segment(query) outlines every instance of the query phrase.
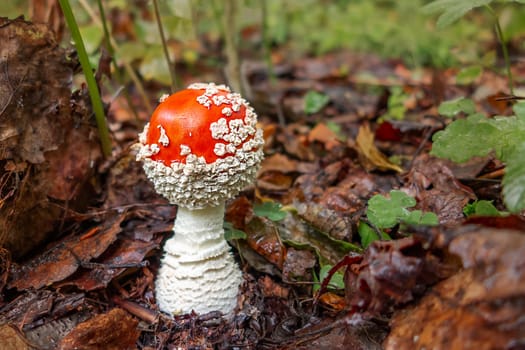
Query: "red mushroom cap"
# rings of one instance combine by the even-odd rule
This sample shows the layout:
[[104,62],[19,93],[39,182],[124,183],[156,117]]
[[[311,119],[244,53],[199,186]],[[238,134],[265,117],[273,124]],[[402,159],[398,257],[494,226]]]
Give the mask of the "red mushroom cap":
[[[227,154],[218,155],[214,150],[216,143],[228,144],[224,140],[213,138],[210,126],[223,118],[229,122],[233,120],[239,120],[243,122],[246,112],[245,103],[240,103],[235,112],[232,108],[232,100],[239,97],[224,89],[217,89],[216,93],[211,94],[210,99],[202,98],[200,103],[198,99],[204,96],[206,89],[186,89],[171,95],[158,106],[151,117],[146,138],[146,144],[159,144],[159,152],[151,156],[152,160],[161,161],[169,167],[172,161],[186,163],[186,155],[183,148],[187,145],[193,154],[198,157],[204,157],[206,163],[213,163],[219,158],[224,158]],[[162,144],[161,136],[164,131],[170,143]],[[254,130],[246,139],[251,139],[256,130]],[[212,102],[207,105],[206,101]],[[218,103],[213,103],[214,99]]]
[[146,174],[154,184],[157,191],[165,196],[173,203],[192,208],[199,208],[218,204],[225,199],[234,195],[253,180],[263,157],[262,148],[264,142],[261,129],[257,129],[257,117],[253,109],[239,94],[230,92],[229,88],[221,85],[199,83],[190,85],[187,89],[162,99],[140,137],[138,159],[143,161]]

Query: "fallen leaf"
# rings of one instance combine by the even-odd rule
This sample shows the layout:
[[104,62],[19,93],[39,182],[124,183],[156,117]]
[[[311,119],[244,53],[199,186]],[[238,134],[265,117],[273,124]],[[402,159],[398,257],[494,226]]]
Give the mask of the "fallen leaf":
[[367,249],[361,263],[346,270],[345,279],[347,304],[356,310],[369,311],[373,313],[382,313],[391,311],[397,306],[410,302],[428,286],[450,275],[456,267],[452,265],[447,265],[425,248],[422,242],[413,237],[390,241],[375,241]]
[[460,257],[463,263],[463,269],[451,277],[439,283],[414,306],[398,312],[391,321],[392,330],[385,342],[385,349],[425,348],[439,350],[454,349],[520,349],[525,335],[525,327],[523,327],[523,316],[525,308],[525,236],[522,232],[470,226],[450,242],[449,250]]
[[89,269],[86,269],[75,275],[75,278],[64,281],[61,285],[74,285],[78,288],[85,291],[89,291],[101,288],[106,287],[112,279],[118,276],[127,269],[123,267],[119,268],[118,265],[126,265],[131,268],[135,263],[138,267],[145,257],[150,251],[158,246],[157,242],[145,242],[137,240],[121,239],[116,242],[112,247],[97,260],[97,266]]
[[21,265],[12,265],[10,275],[9,287],[24,290],[30,288],[38,289],[42,287],[65,279],[77,271],[81,264],[99,256],[117,239],[117,235],[121,230],[120,225],[126,214],[108,216],[103,223],[99,233],[83,240],[76,238],[66,241]]
[[250,247],[270,262],[282,269],[282,268],[286,253],[286,248],[282,243],[277,229],[272,221],[266,218],[254,216],[246,226],[245,231],[247,235],[246,241]]
[[17,329],[13,326],[8,324],[4,324],[0,326],[0,348],[3,350],[28,350],[32,349],[22,333]]
[[327,293],[323,293],[319,298],[319,301],[327,307],[334,311],[341,311],[346,308],[345,298],[334,293],[330,292],[325,292]]
[[107,313],[98,315],[78,325],[67,335],[62,340],[58,347],[59,350],[76,349],[80,350],[97,349],[115,350],[130,349],[136,349],[136,345],[140,332],[137,328],[138,321],[120,308],[115,308]]
[[438,215],[440,224],[449,224],[462,221],[464,218],[463,209],[468,202],[476,198],[472,190],[458,181],[448,167],[446,161],[432,157],[427,154],[423,154],[415,159],[412,168],[407,177],[404,190],[411,196],[417,199],[417,208],[427,212],[432,212]]
[[356,145],[360,156],[360,160],[363,166],[366,169],[370,171],[374,169],[378,169],[384,171],[389,170],[393,170],[400,173],[404,170],[397,165],[390,162],[387,158],[374,144],[374,135],[370,129],[369,125],[366,123],[360,127],[356,140]]
[[324,145],[325,149],[329,151],[342,143],[338,139],[337,134],[324,123],[318,123],[310,132],[308,136],[309,142],[319,142]]

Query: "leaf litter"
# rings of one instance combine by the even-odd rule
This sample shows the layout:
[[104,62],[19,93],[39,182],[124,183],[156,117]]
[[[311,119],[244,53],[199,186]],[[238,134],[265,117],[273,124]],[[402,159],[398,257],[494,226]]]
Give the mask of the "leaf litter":
[[[265,131],[267,157],[260,170],[255,188],[248,189],[228,204],[226,220],[247,237],[230,241],[245,273],[235,316],[229,322],[216,313],[180,315],[172,319],[159,313],[154,298],[154,282],[160,259],[159,247],[170,234],[176,210],[156,194],[129,149],[139,128],[117,97],[110,122],[118,143],[115,157],[101,164],[86,131],[53,138],[53,148],[68,150],[63,157],[46,149],[30,155],[22,153],[20,163],[1,153],[0,210],[14,210],[24,188],[12,186],[16,176],[28,177],[29,170],[55,182],[51,189],[35,187],[36,198],[51,197],[70,208],[39,220],[43,240],[18,255],[2,251],[0,263],[2,300],[0,304],[1,348],[99,348],[167,348],[356,349],[434,348],[439,349],[499,348],[516,349],[523,345],[523,311],[525,288],[523,282],[523,221],[520,216],[464,219],[463,207],[481,196],[500,204],[499,192],[483,190],[457,178],[460,171],[475,179],[491,166],[490,155],[466,170],[430,156],[430,135],[446,122],[424,117],[428,114],[437,115],[437,103],[444,94],[468,94],[468,88],[455,85],[452,73],[425,70],[417,77],[400,63],[366,55],[341,52],[314,58],[307,57],[275,69],[278,75],[269,93],[267,80],[251,79],[254,103]],[[414,209],[437,214],[441,225],[433,228],[391,226],[385,229],[392,241],[373,241],[363,250],[357,228],[366,218],[368,201],[377,194],[385,195],[398,189],[414,199]],[[71,95],[67,83],[51,93],[63,106],[64,129],[48,132],[69,131],[70,117],[86,118],[85,91]],[[366,87],[409,92],[410,100],[402,105],[407,120],[378,122],[388,106],[388,94],[378,95]],[[476,108],[506,110],[506,106],[479,103],[501,91],[502,79],[484,72],[477,79]],[[46,113],[27,125],[47,127]],[[24,141],[13,135],[7,142],[24,150]],[[316,90],[319,96],[305,108],[305,95]],[[255,64],[246,72],[247,78],[260,73],[260,65]],[[273,203],[262,213],[252,209],[258,203]],[[22,82],[23,74],[13,69],[9,78]],[[328,284],[336,274],[345,276],[338,284]],[[341,66],[353,67],[350,73],[341,74]],[[50,171],[42,171],[41,162],[51,164]],[[15,122],[9,118],[0,134]],[[15,22],[8,25],[27,27],[28,23]],[[322,268],[327,277],[316,281]],[[60,65],[60,59],[50,61],[50,65]],[[43,48],[54,48],[52,39]],[[64,80],[73,73],[65,69]],[[14,108],[10,101],[4,102],[7,108]],[[92,198],[82,206],[82,198]],[[54,57],[64,53],[52,51]]]

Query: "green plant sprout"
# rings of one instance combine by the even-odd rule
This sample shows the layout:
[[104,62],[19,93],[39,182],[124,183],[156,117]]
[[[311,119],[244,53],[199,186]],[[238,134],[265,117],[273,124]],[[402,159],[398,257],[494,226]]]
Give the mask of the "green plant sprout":
[[390,89],[390,95],[387,102],[387,110],[385,114],[380,117],[381,120],[403,120],[407,111],[407,107],[405,106],[405,102],[410,96],[404,92],[402,87],[398,86],[395,86]]
[[99,91],[87,53],[75,18],[68,0],[59,0],[60,5],[64,15],[67,24],[71,32],[71,35],[76,47],[79,59],[86,81],[97,125],[102,151],[105,157],[110,157],[112,149],[111,142],[109,135],[109,132],[102,102]]
[[373,196],[368,202],[367,215],[368,222],[378,230],[376,230],[361,220],[358,226],[358,232],[361,238],[361,243],[364,248],[368,247],[373,241],[380,239],[392,239],[383,229],[389,229],[401,224],[402,226],[409,225],[423,225],[434,226],[439,223],[437,215],[431,212],[424,212],[420,210],[408,210],[417,204],[414,198],[399,190],[391,190],[388,196],[378,195]]
[[313,114],[318,112],[322,110],[330,101],[330,97],[322,93],[312,90],[310,90],[305,94],[304,99],[304,110],[306,114]]
[[[510,65],[510,61],[507,46],[507,41],[505,37],[499,20],[498,15],[490,5],[496,1],[494,0],[436,0],[422,7],[423,12],[428,13],[441,13],[437,21],[437,28],[442,29],[452,24],[471,11],[476,8],[484,7],[494,19],[494,25],[504,58],[508,80],[510,94],[514,96],[513,79]],[[513,2],[525,4],[525,0],[503,0],[503,2]]]
[[466,217],[477,216],[496,216],[496,217],[509,215],[507,214],[509,213],[500,211],[493,205],[492,201],[484,200],[477,200],[472,203],[467,204],[463,209],[463,212]]
[[525,151],[525,102],[522,101],[514,105],[515,116],[496,116],[489,118],[479,113],[472,113],[471,109],[461,111],[469,115],[464,119],[459,119],[454,121],[443,130],[434,134],[431,154],[442,158],[446,158],[458,163],[465,162],[476,156],[485,156],[493,152],[497,158],[506,163],[506,168],[502,183],[503,187],[503,195],[505,204],[511,212],[518,212],[525,209],[525,159],[523,155]]

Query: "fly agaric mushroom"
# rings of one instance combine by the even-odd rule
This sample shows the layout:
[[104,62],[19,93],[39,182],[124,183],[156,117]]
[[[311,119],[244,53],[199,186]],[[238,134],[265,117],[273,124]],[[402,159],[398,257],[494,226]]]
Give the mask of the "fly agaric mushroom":
[[242,275],[224,238],[223,219],[226,200],[233,197],[253,181],[263,156],[262,147],[264,143],[262,131],[256,127],[257,117],[253,109],[239,94],[231,92],[229,88],[223,85],[196,83],[183,90],[161,99],[149,122],[139,136],[139,151],[136,159],[142,161],[145,172],[158,193],[166,197],[170,203],[179,205],[174,227],[174,236],[166,241],[164,248],[165,252],[156,282],[156,297],[160,310],[170,314],[188,313],[192,311],[204,313],[216,310],[229,315],[235,308]]

